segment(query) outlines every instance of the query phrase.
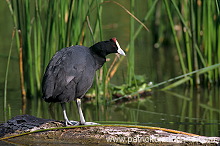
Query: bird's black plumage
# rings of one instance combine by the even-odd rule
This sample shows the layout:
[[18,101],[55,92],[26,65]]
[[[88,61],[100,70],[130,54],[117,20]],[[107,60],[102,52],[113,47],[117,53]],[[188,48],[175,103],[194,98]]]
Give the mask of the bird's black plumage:
[[[46,69],[45,73],[43,77],[42,86],[43,99],[47,102],[58,102],[63,103],[75,100],[78,98],[82,98],[88,90],[92,85],[94,76],[95,76],[95,71],[102,67],[106,60],[105,56],[111,53],[117,53],[121,48],[117,42],[116,37],[107,41],[99,42],[89,48],[84,46],[80,46],[78,45],[65,48],[62,49],[55,54],[50,61]],[[122,54],[125,55],[123,51],[122,50]]]
[[88,90],[91,87],[95,73],[96,69],[96,65],[93,57],[90,52],[90,51],[87,47],[81,46],[73,46],[71,47],[65,48],[57,52],[53,57],[47,67],[43,80],[43,99],[48,102],[68,102],[73,100],[76,98],[81,98]]

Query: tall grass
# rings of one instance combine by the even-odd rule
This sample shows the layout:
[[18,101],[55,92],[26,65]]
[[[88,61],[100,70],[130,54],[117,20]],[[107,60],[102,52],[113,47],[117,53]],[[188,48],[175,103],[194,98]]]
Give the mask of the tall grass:
[[[129,55],[128,68],[128,81],[127,81],[129,85],[132,85],[132,81],[134,80],[135,73],[134,69],[135,57],[134,59],[135,54],[134,35],[135,31],[134,33],[135,25],[134,20],[131,16],[130,21],[130,35],[129,52],[128,57]],[[130,0],[130,10],[132,14],[134,14],[135,2],[134,0]]]
[[[103,40],[102,15],[103,3],[113,3],[117,5],[131,16],[130,21],[130,39],[126,49],[128,53],[127,83],[130,84],[135,78],[135,55],[136,51],[135,42],[143,28],[147,29],[143,23],[155,24],[157,18],[156,13],[160,13],[163,17],[158,25],[160,27],[159,31],[156,29],[151,30],[153,35],[160,37],[165,29],[171,31],[169,41],[175,44],[177,53],[183,76],[183,79],[169,87],[174,87],[180,84],[187,83],[191,85],[198,86],[201,84],[210,86],[214,83],[219,83],[220,75],[220,69],[211,67],[220,63],[220,40],[219,36],[220,30],[219,19],[220,15],[219,10],[219,1],[215,0],[211,1],[207,0],[202,1],[200,0],[170,1],[166,0],[161,1],[157,0],[150,0],[146,2],[146,6],[147,12],[142,19],[135,17],[135,12],[139,10],[134,0],[130,0],[130,9],[126,8],[119,3],[114,1],[93,0],[89,1],[64,1],[60,0],[46,1],[40,0],[34,1],[26,0],[12,1],[6,0],[13,18],[14,25],[16,29],[21,31],[23,53],[24,73],[25,88],[29,97],[38,95],[41,87],[41,79],[45,68],[54,53],[58,50],[65,47],[78,44],[88,46],[96,42]],[[121,60],[116,63],[109,71],[105,65],[96,77],[96,93],[104,92],[103,95],[109,95],[107,90],[109,80],[115,73],[125,57],[121,57]],[[211,69],[199,74],[198,70],[202,68]],[[184,76],[184,74],[194,74],[193,79]],[[19,46],[19,40],[18,33],[16,33],[17,46]]]
[[[95,5],[93,1],[64,1],[60,0],[48,1],[44,1],[40,0],[36,1],[25,0],[13,1],[6,0],[11,11],[15,28],[21,31],[23,54],[23,58],[24,68],[23,66],[24,73],[25,87],[29,96],[35,96],[39,93],[41,86],[41,80],[44,70],[46,67],[53,54],[60,49],[69,46],[78,44],[88,46],[95,42],[93,40],[94,37],[96,42],[102,40],[101,9],[99,6],[97,9],[97,5],[103,1],[97,0]],[[93,17],[97,18],[97,22],[91,27],[94,27],[93,36],[89,38],[89,30],[86,26],[87,18],[91,12],[92,7],[96,8],[93,12],[97,11],[97,15],[93,16]],[[19,39],[17,36],[17,46],[19,46]]]
[[[8,57],[6,70],[5,77],[4,92],[4,98],[3,102],[4,100],[3,107],[3,112],[4,110],[3,114],[4,112],[5,122],[7,118],[6,119],[7,115],[7,90],[8,80],[9,68],[10,62],[12,51],[13,42],[15,34],[15,30],[13,30],[12,35],[12,39],[9,51]],[[10,114],[10,109],[9,112]]]
[[[187,0],[182,3],[182,1],[173,1],[175,0],[170,1],[164,0],[164,4],[166,5],[167,14],[168,14],[171,27],[172,31],[174,29],[174,25],[179,25],[182,29],[181,31],[182,35],[178,37],[176,33],[172,33],[176,43],[176,47],[178,51],[178,56],[179,56],[182,68],[182,73],[185,74],[201,68],[208,67],[212,65],[220,63],[219,56],[216,52],[219,52],[220,41],[216,41],[220,38],[218,37],[219,33],[219,22],[220,24],[219,17],[220,17],[219,12],[219,5],[220,5],[218,0],[214,1],[210,1],[206,0],[202,1]],[[189,83],[192,85],[199,86],[200,84],[209,86],[215,83],[219,83],[220,76],[219,72],[219,68],[211,70],[206,72],[201,75],[197,74],[194,76],[194,80]],[[181,49],[182,53],[179,52],[180,48],[178,44],[181,42],[185,44]],[[179,22],[172,24],[175,17]],[[168,12],[173,11],[172,15]]]

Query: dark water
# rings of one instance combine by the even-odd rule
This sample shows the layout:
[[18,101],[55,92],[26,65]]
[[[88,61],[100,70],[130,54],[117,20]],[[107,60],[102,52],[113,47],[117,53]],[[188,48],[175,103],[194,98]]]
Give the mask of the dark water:
[[[210,89],[202,88],[198,89],[179,87],[172,90],[164,92],[165,91],[153,90],[152,96],[138,99],[128,102],[123,102],[119,104],[115,103],[105,103],[87,102],[83,103],[83,110],[87,121],[106,121],[115,123],[124,122],[128,124],[135,124],[169,128],[202,135],[211,136],[220,136],[220,97],[219,88],[213,87]],[[10,64],[8,80],[7,97],[6,103],[7,109],[6,113],[3,112],[4,99],[3,96],[7,58],[11,41],[11,35],[13,27],[9,12],[4,1],[0,1],[0,5],[2,8],[0,10],[0,27],[0,40],[1,45],[0,50],[0,101],[0,122],[4,122],[14,116],[22,114],[22,111],[19,76],[18,66],[17,49],[14,47],[12,51],[12,56]],[[170,49],[172,46],[165,48],[154,48],[151,38],[151,34],[144,31],[138,38],[135,43],[136,50],[135,67],[136,74],[142,75],[146,76],[147,82],[151,81],[155,83],[163,81],[181,74],[178,60]],[[129,27],[128,23],[129,16],[123,12],[120,11],[118,15],[112,20],[112,24],[117,24],[116,27],[109,27],[107,18],[108,18],[110,14],[106,12],[106,17],[103,18],[104,38],[108,39],[113,36],[117,36],[122,48],[125,48],[129,39]],[[31,98],[33,99],[28,101],[26,113],[35,116],[42,118],[51,118],[59,120],[63,120],[61,108],[59,104],[52,105],[49,110],[49,104],[42,101],[41,98]],[[79,120],[76,108],[75,103],[69,103],[67,110],[70,119]],[[120,84],[124,81],[120,77],[125,71],[127,64],[125,59],[123,66],[113,79],[111,83]],[[105,9],[107,11],[109,7]],[[124,23],[118,23],[119,21]]]
[[[197,134],[201,135],[212,136],[219,136],[220,134],[219,125],[220,127],[219,118],[220,113],[219,106],[219,100],[214,99],[219,96],[219,89],[215,89],[207,91],[202,89],[198,92],[192,89],[185,89],[179,88],[172,91],[168,91],[164,92],[160,91],[153,91],[153,95],[143,98],[137,99],[132,101],[119,103],[109,103],[105,105],[101,102],[98,106],[95,102],[88,102],[84,101],[83,106],[83,110],[85,117],[87,121],[95,121],[103,123],[105,120],[108,123],[115,123],[134,124],[152,126],[168,128]],[[50,118],[58,120],[63,120],[61,108],[59,104],[55,104],[50,106],[46,103],[41,100],[42,99],[37,100],[33,99],[28,101],[26,113],[35,116],[43,118]],[[19,91],[10,91],[15,93],[7,101],[7,105],[11,110],[11,115],[4,117],[4,113],[0,115],[0,121],[2,122],[14,116],[21,114],[21,103],[20,98]],[[76,108],[75,103],[72,102],[67,105],[67,112],[70,119],[79,120],[78,114]],[[0,106],[3,106],[2,101]]]

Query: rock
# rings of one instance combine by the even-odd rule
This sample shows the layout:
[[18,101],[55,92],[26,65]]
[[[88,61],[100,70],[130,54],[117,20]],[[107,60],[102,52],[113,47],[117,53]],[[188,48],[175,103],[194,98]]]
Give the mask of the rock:
[[13,135],[22,133],[27,132],[29,132],[41,129],[53,128],[61,126],[64,126],[64,123],[58,121],[47,119],[38,118],[30,115],[19,115],[7,121],[6,123],[0,124],[0,137],[6,136],[9,135]]
[[[126,144],[135,145],[152,145],[156,144],[167,145],[216,145],[220,142],[220,137],[208,137],[191,134],[173,130],[176,133],[167,132],[167,129],[142,126],[113,125],[107,125],[85,126],[77,126],[65,127],[63,122],[47,119],[43,119],[34,117],[29,115],[21,115],[13,118],[7,122],[0,125],[1,140],[6,140],[14,143],[27,145],[32,144],[40,145],[57,144],[74,144],[107,145],[128,145]],[[17,134],[25,133],[28,132],[33,132],[22,136],[17,136]],[[39,132],[43,129],[47,129],[49,130]],[[10,136],[16,136],[8,139],[9,135]]]

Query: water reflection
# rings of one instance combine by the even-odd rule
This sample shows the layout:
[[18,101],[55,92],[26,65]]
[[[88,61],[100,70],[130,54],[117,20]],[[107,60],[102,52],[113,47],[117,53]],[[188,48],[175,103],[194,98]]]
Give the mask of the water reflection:
[[[220,127],[220,109],[219,105],[220,97],[218,88],[214,88],[211,90],[201,89],[197,91],[192,88],[188,89],[179,88],[171,91],[154,91],[152,96],[147,97],[134,100],[128,102],[120,103],[98,104],[95,102],[88,102],[84,101],[83,106],[83,110],[87,121],[99,121],[102,123],[120,123],[144,125],[160,127],[174,129],[201,135],[212,136],[220,136],[219,125]],[[62,114],[62,110],[59,104],[49,104],[45,102],[39,98],[40,99],[28,101],[27,108],[27,113],[34,116],[44,118],[49,118],[59,120],[63,120]],[[11,98],[7,102],[11,109],[11,116],[15,116],[21,114],[21,104],[19,98]],[[67,111],[69,118],[75,120],[79,120],[76,106],[74,102],[72,102],[67,105]],[[1,113],[0,118],[2,122],[10,117],[4,118]]]

